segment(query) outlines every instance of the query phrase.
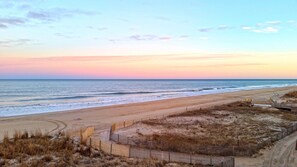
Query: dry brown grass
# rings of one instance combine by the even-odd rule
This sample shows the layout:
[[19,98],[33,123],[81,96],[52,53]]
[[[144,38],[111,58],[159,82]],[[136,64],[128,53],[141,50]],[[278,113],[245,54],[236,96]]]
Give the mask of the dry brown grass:
[[50,136],[43,134],[39,131],[33,132],[29,138],[29,136],[27,132],[22,133],[17,131],[16,131],[13,136],[13,140],[9,140],[7,135],[4,137],[3,141],[4,142],[0,144],[0,157],[2,157],[6,159],[13,159],[20,156],[27,155],[31,156],[51,154],[53,152],[60,152],[64,154],[69,154],[71,151],[73,147],[69,139],[65,138],[63,138],[59,140],[50,140]]
[[[297,115],[293,113],[278,111],[280,110],[271,110],[259,107],[254,107],[250,101],[241,101],[232,103],[213,107],[212,108],[200,109],[169,116],[168,118],[171,119],[180,118],[176,120],[193,118],[197,117],[201,118],[204,117],[207,119],[212,117],[214,122],[208,123],[198,121],[194,121],[190,124],[181,122],[169,122],[165,120],[157,119],[153,119],[141,122],[152,127],[156,126],[168,129],[165,133],[157,133],[150,135],[146,135],[145,139],[153,142],[152,146],[146,142],[142,142],[143,139],[139,139],[139,146],[156,149],[190,153],[196,153],[218,155],[233,155],[233,147],[235,147],[235,151],[237,155],[252,155],[258,151],[260,147],[256,147],[258,143],[263,143],[264,139],[277,135],[278,132],[270,128],[271,126],[279,128],[285,129],[292,125],[290,122],[297,121]],[[216,123],[234,116],[236,117],[235,121],[227,124]],[[276,122],[272,123],[271,120],[266,120],[267,115],[275,118],[284,120],[284,122]],[[217,114],[217,111],[226,111],[226,114]],[[170,129],[178,130],[182,132],[176,133]],[[267,142],[262,147],[268,144]]]
[[[168,163],[160,161],[153,160],[131,159],[105,154],[99,150],[95,151],[91,148],[80,144],[71,139],[67,133],[62,133],[58,138],[54,138],[45,134],[41,133],[41,131],[36,131],[30,134],[26,132],[15,131],[12,139],[9,139],[7,134],[4,136],[3,141],[0,145],[0,160],[4,160],[4,164],[0,164],[1,167],[8,167],[12,166],[21,167],[54,167],[77,166],[89,166],[108,167],[112,166],[131,167],[166,167]],[[182,166],[187,167],[191,167],[194,165],[180,164],[176,164],[177,167]]]
[[[259,114],[267,114],[278,115],[278,116],[290,121],[297,121],[297,115],[293,113],[285,112],[277,110],[270,110],[259,107],[253,107],[251,102],[247,101],[240,101],[232,103],[231,103],[218,106],[215,106],[211,108],[202,109],[189,111],[182,113],[169,116],[170,117],[175,117],[192,116],[196,116],[207,115],[214,116],[213,111],[230,111],[235,113],[244,114],[252,114],[250,115]],[[151,119],[147,121],[144,121],[144,123],[149,123],[153,124]],[[158,124],[162,124],[160,123],[155,123]]]
[[297,98],[297,91],[293,91],[291,92],[290,92],[284,95],[283,97],[286,98]]

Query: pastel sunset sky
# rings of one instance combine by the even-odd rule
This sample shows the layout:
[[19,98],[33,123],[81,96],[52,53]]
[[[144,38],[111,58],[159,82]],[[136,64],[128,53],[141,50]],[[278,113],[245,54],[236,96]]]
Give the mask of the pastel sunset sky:
[[182,79],[223,78],[297,78],[297,0],[88,0],[84,1],[78,0],[0,0],[0,79],[33,79],[38,78],[45,79],[96,78],[100,79],[129,78],[143,79],[154,78],[178,78]]

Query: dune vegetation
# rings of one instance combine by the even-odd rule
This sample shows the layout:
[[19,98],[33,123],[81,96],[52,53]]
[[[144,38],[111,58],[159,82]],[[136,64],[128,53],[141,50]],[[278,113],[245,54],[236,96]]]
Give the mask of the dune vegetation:
[[290,92],[284,95],[283,97],[286,98],[297,98],[297,91],[293,91],[291,92]]
[[128,136],[132,144],[142,147],[179,152],[213,155],[221,155],[225,156],[236,155],[245,155],[250,156],[254,154],[260,149],[272,143],[279,137],[280,133],[290,130],[297,120],[297,115],[293,113],[284,112],[274,108],[260,107],[253,106],[252,101],[240,101],[232,103],[216,106],[208,108],[193,110],[169,116],[164,118],[145,120],[125,129],[117,131],[118,135]]
[[[59,135],[52,136],[45,134],[44,135],[41,131],[37,131],[33,133],[23,132],[16,131],[11,139],[7,136],[9,135],[5,135],[3,139],[0,143],[0,167],[7,167],[11,166],[22,167],[50,167],[81,166],[90,166],[107,167],[111,166],[120,167],[164,167],[173,165],[168,163],[160,161],[150,160],[136,159],[120,157],[115,156],[106,154],[98,150],[95,150],[87,146],[79,144],[79,139],[71,138],[68,134],[62,133]],[[191,166],[193,165],[181,164],[173,164],[175,166]]]

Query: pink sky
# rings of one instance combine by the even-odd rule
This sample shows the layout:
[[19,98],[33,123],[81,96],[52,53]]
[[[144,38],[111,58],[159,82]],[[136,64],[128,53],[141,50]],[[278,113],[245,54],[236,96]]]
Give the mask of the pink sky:
[[297,75],[294,71],[297,60],[297,54],[292,53],[288,54],[204,54],[193,53],[189,54],[175,54],[161,55],[139,56],[75,56],[69,57],[65,56],[61,57],[27,58],[18,57],[10,58],[0,58],[0,76],[9,76],[9,78],[51,78],[51,76],[66,78],[296,78]]

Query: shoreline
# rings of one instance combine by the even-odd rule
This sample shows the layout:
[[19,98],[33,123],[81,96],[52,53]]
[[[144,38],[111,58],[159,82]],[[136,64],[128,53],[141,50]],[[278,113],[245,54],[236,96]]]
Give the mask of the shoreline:
[[160,99],[156,99],[144,101],[134,102],[123,103],[107,105],[102,105],[86,107],[71,109],[66,109],[51,111],[34,113],[30,114],[25,114],[6,116],[0,116],[0,119],[4,118],[14,118],[21,117],[34,116],[52,114],[64,112],[70,112],[80,110],[102,108],[109,107],[113,107],[125,105],[131,105],[140,103],[144,103],[159,102],[170,100],[188,98],[193,98],[203,96],[214,95],[218,95],[232,93],[246,91],[262,90],[269,89],[288,88],[292,88],[296,87],[297,90],[297,86],[281,86],[279,87],[274,87],[262,88],[244,89],[234,90],[223,92],[206,93],[206,94],[195,95],[176,97]]
[[166,115],[172,113],[186,111],[186,109],[190,107],[201,108],[213,106],[240,100],[247,98],[253,98],[256,103],[266,103],[272,95],[276,92],[280,94],[283,94],[297,89],[297,85],[293,87],[289,87],[273,88],[250,90],[232,92],[216,94],[212,94],[196,96],[176,98],[153,101],[136,103],[124,104],[108,106],[89,108],[74,110],[45,113],[28,115],[7,117],[0,117],[0,139],[6,133],[12,134],[16,130],[24,130],[33,131],[37,129],[45,130],[49,131],[61,129],[77,130],[89,126],[95,126],[96,130],[99,131],[106,130],[113,122],[145,118],[149,117]]

